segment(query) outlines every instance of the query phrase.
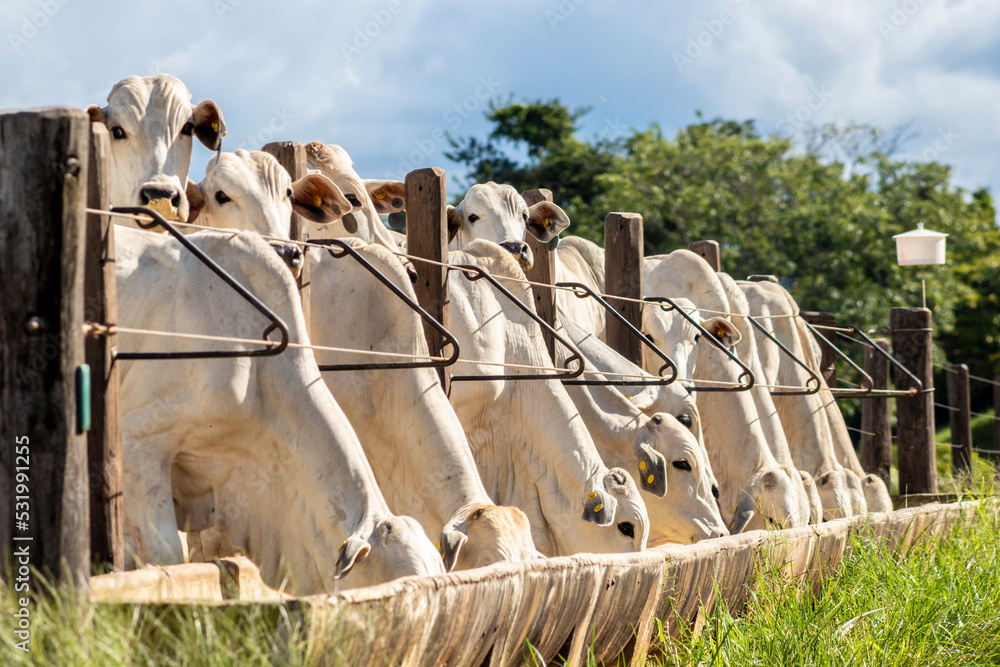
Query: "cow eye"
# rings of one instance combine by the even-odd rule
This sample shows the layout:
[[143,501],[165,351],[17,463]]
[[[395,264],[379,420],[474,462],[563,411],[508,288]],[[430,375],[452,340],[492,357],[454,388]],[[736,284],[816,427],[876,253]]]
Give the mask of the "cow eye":
[[528,218],[528,213],[526,212],[522,212],[522,217],[523,221],[527,222]]
[[191,136],[193,131],[193,123],[189,121],[183,126],[181,130],[181,134],[185,136]]
[[119,126],[114,126],[112,129],[112,134],[115,140],[120,140],[125,139],[127,135],[123,129]]
[[476,214],[470,214],[468,217],[468,222],[473,223],[479,220],[480,218],[481,217]]
[[232,201],[230,197],[227,196],[224,192],[220,190],[215,193],[215,197],[216,201],[220,204],[224,204]]
[[470,516],[470,520],[477,520],[483,516],[484,512],[484,508],[479,508]]
[[692,469],[688,461],[682,459],[682,460],[673,461],[672,464],[675,469],[683,471],[691,471]]
[[360,207],[361,203],[355,194],[351,193],[347,193],[349,194],[345,194],[345,197],[352,206],[353,207]]
[[630,539],[634,539],[634,525],[630,522],[622,522],[617,525],[618,531],[624,536]]
[[286,195],[290,200],[293,196],[293,190],[290,186],[286,191]]
[[694,338],[694,342],[697,343],[701,335],[700,333],[697,333]]
[[693,423],[691,416],[687,413],[683,413],[679,415],[678,414],[677,419],[681,424],[690,429],[692,427]]
[[718,500],[720,495],[718,487],[716,484],[712,484],[711,491],[713,496],[715,500]]

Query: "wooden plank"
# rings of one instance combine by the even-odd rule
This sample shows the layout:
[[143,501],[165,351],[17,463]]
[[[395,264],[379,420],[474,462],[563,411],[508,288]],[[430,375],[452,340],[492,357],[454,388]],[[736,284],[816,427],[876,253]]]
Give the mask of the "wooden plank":
[[[899,482],[899,491],[901,495],[917,493],[937,493],[937,484],[934,441],[935,429],[933,406],[932,325],[932,312],[924,308],[892,308],[890,314],[893,353],[897,360],[923,383],[924,391],[916,396],[897,398],[897,439]],[[897,370],[894,374],[894,382],[897,387],[909,386],[907,377]]]
[[[446,196],[445,173],[441,168],[425,168],[409,172],[405,180],[407,211],[406,237],[408,254],[440,263],[448,263],[447,201]],[[418,261],[413,261],[418,276],[414,286],[419,304],[448,329],[448,271],[445,267]],[[436,356],[441,355],[444,340],[428,323],[423,322],[430,353]],[[442,368],[439,372],[443,389],[449,394],[450,383],[448,369]]]
[[[837,356],[833,347],[821,338],[815,337],[821,348],[821,368],[824,379],[829,387],[835,388],[837,384],[836,369]],[[827,312],[804,311],[799,314],[806,322],[818,327],[832,327],[836,325],[836,318],[834,314]],[[827,329],[819,329],[820,333],[831,341],[835,341],[836,333]]]
[[[549,250],[548,245],[537,240],[529,232],[525,239],[531,250],[533,257],[532,267],[526,273],[527,279],[533,282],[554,285],[556,280],[555,267],[555,258]],[[556,298],[555,290],[531,285],[535,309],[539,316],[551,326],[555,328]],[[534,189],[521,192],[522,196],[529,207],[542,201],[553,202],[552,191],[545,189]],[[555,339],[547,332],[542,332],[551,358],[555,361]]]
[[[21,578],[23,561],[56,578],[87,581],[90,569],[86,435],[78,430],[76,373],[84,362],[83,317],[85,213],[90,120],[83,110],[69,106],[0,113],[0,278],[2,310],[0,324],[0,499],[0,549],[16,551],[16,575]],[[37,577],[22,574],[32,588],[42,590]],[[0,568],[6,569],[8,561],[0,557]]]
[[[91,336],[85,343],[86,362],[90,366],[92,387],[91,393],[92,425],[87,435],[90,506],[91,549],[93,561],[119,571],[124,567],[124,514],[122,488],[119,400],[119,370],[113,355],[117,342],[117,336]],[[85,317],[88,322],[111,324],[118,322],[114,235],[110,216],[89,214],[87,218],[84,285]],[[110,203],[110,136],[104,123],[90,123],[90,153],[88,165],[88,208],[108,210]]]
[[702,257],[707,261],[714,271],[719,272],[722,270],[721,265],[721,259],[720,246],[718,242],[713,240],[694,241],[689,244],[688,249]]
[[[883,479],[887,488],[891,488],[890,483],[891,454],[892,442],[890,406],[888,397],[876,397],[862,399],[862,419],[860,445],[860,464],[866,472],[873,473]],[[865,348],[864,363],[864,371],[872,377],[874,390],[889,389],[889,361],[871,348]],[[890,343],[885,339],[876,339],[874,343],[888,353]]]
[[[613,212],[607,215],[605,221],[605,277],[607,294],[639,300],[643,299],[643,222],[641,214]],[[642,366],[642,351],[640,341],[613,317],[608,317],[606,328],[607,343],[626,358],[638,365]],[[642,324],[642,304],[610,298],[609,303],[634,326],[641,330]]]
[[[297,142],[289,141],[267,143],[261,150],[272,155],[279,161],[289,174],[293,182],[303,178],[308,172],[307,160],[304,148]],[[307,259],[308,248],[303,247],[303,258],[302,265],[297,281],[307,326],[309,324],[311,309],[310,301],[311,297],[309,272],[311,267]],[[290,238],[295,241],[308,241],[308,221],[294,212],[291,215]]]
[[947,370],[948,403],[950,407],[949,416],[951,435],[952,471],[956,474],[966,474],[971,469],[972,453],[972,436],[969,379],[969,370],[966,364],[952,364]]

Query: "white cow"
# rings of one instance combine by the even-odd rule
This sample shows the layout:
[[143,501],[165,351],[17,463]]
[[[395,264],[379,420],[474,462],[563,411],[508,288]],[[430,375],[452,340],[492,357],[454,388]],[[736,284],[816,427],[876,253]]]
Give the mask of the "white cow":
[[[211,99],[192,106],[191,95],[181,81],[169,75],[143,77],[130,76],[115,85],[108,97],[108,105],[103,108],[93,105],[86,107],[92,121],[104,123],[110,130],[112,167],[111,202],[118,206],[149,206],[170,220],[185,221],[188,216],[188,201],[185,193],[192,147],[192,134],[211,150],[218,150],[225,132],[225,125],[220,110]],[[136,227],[135,223],[118,217],[115,222],[122,225]]]
[[532,266],[533,259],[530,247],[524,241],[527,231],[542,243],[552,243],[570,223],[569,219],[561,208],[553,203],[543,201],[528,207],[521,195],[511,185],[500,185],[492,181],[485,184],[472,185],[459,205],[447,207],[449,242],[449,250],[462,250],[478,239],[492,241],[507,249],[519,262],[522,268],[526,270]]
[[[451,400],[468,437],[484,486],[494,501],[519,507],[528,515],[535,545],[545,555],[563,555],[581,552],[642,551],[649,536],[648,514],[634,482],[625,470],[606,467],[564,387],[556,380],[490,380],[452,383]],[[498,362],[553,368],[539,326],[482,278],[474,282],[454,271],[449,276],[450,328],[458,339],[465,362],[455,372],[470,375],[522,374],[539,372],[491,365]],[[494,243],[476,239],[463,251],[450,252],[449,264],[476,264],[494,276],[524,279],[514,255]],[[510,282],[508,288],[527,304],[533,303],[527,284]]]
[[[311,350],[290,348],[275,357],[179,360],[121,361],[123,487],[129,550],[138,560],[166,565],[184,561],[177,527],[198,531],[215,524],[259,566],[265,583],[301,594],[374,584],[405,575],[443,573],[441,559],[415,519],[392,515],[384,500],[354,432],[322,380]],[[124,327],[257,338],[267,325],[262,316],[172,238],[119,226],[116,230],[119,322]],[[187,237],[269,305],[288,326],[291,342],[309,344],[295,281],[274,251],[255,234],[204,232]],[[208,348],[255,349],[251,346],[120,334],[120,351],[188,351]]]
[[[824,381],[820,393],[808,396],[775,396],[775,403],[782,417],[782,423],[804,434],[806,440],[798,445],[810,451],[797,454],[811,466],[823,469],[840,467],[845,470],[852,513],[868,511],[891,511],[892,507],[888,492],[880,478],[865,473],[853,449],[842,415]],[[740,287],[746,295],[754,312],[763,314],[779,340],[818,373],[819,364],[813,343],[813,337],[798,317],[799,309],[789,293],[778,284],[769,282],[739,282]],[[802,385],[806,376],[806,372],[789,359],[762,350],[760,356],[766,376],[787,385],[784,379]],[[822,477],[817,476],[818,488],[822,496],[825,484]]]
[[[702,419],[704,439],[714,473],[720,484],[722,516],[731,524],[732,532],[771,525],[786,527],[805,525],[809,519],[809,504],[798,471],[777,462],[768,446],[753,397],[747,392],[699,391],[697,400]],[[719,277],[702,258],[686,250],[679,250],[667,255],[653,258],[645,266],[645,291],[652,296],[682,296],[689,299],[699,308],[713,311],[712,315],[729,312],[728,298]],[[696,345],[695,378],[700,381],[736,382],[739,374],[737,366],[707,340],[700,338]],[[741,334],[731,322],[721,317],[712,320],[711,331],[730,349],[741,341]]]
[[399,250],[394,234],[381,221],[378,214],[391,213],[404,209],[405,199],[405,184],[398,181],[361,179],[353,167],[353,161],[345,150],[339,145],[325,145],[317,140],[306,144],[305,149],[309,167],[318,171],[337,185],[352,206],[340,221],[310,229],[309,238],[341,238],[351,236],[359,238],[368,243],[376,243],[395,251]]
[[[521,561],[537,558],[527,517],[517,508],[494,505],[484,488],[461,423],[442,389],[436,370],[429,368],[337,371],[322,375],[357,432],[376,477],[392,511],[413,515],[430,535],[438,539],[447,570],[475,567],[503,560]],[[337,259],[330,252],[314,249],[310,249],[312,291],[311,338],[318,344],[352,349],[373,350],[427,357],[429,353],[420,318],[362,266],[349,257]],[[415,300],[415,294],[404,266],[386,248],[354,239],[350,242],[363,257]],[[401,363],[406,360],[339,352],[317,351],[319,364]]]
[[[612,386],[590,385],[566,385],[567,390],[593,439],[602,458],[608,465],[632,470],[639,477],[640,487],[650,520],[650,544],[667,542],[688,543],[728,534],[716,502],[719,492],[712,475],[707,455],[690,430],[671,415],[662,413],[647,416]],[[575,341],[591,335],[561,313],[561,333]],[[564,346],[556,345],[559,363],[565,364],[571,353]],[[596,370],[588,361],[587,370]],[[602,379],[592,375],[586,379]]]

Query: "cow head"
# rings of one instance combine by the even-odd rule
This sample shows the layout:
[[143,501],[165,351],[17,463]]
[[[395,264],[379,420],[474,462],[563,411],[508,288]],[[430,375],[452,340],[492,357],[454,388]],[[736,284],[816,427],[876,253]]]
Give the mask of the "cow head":
[[456,206],[447,206],[449,247],[453,250],[465,249],[473,240],[483,239],[497,243],[509,251],[517,259],[524,271],[531,267],[533,258],[530,248],[524,241],[526,232],[530,232],[539,241],[547,243],[558,237],[559,233],[570,225],[569,219],[560,207],[550,202],[539,202],[529,208],[519,193],[510,185],[499,185],[491,181],[485,184],[476,184],[471,187],[462,201]]
[[188,216],[188,201],[185,191],[192,149],[192,137],[196,136],[209,150],[218,150],[225,132],[223,117],[215,103],[209,100],[196,105],[191,104],[191,96],[182,82],[168,74],[148,77],[129,76],[114,86],[108,97],[108,104],[104,109],[92,104],[87,109],[92,121],[106,124],[111,134],[111,203],[118,206],[149,206],[168,219],[184,222]]
[[490,505],[479,505],[474,507],[465,515],[465,519],[446,527],[441,533],[439,546],[446,571],[475,568],[503,561],[521,561],[534,560],[540,556],[532,541],[529,522],[523,511],[514,507]]
[[[693,378],[695,371],[695,346],[701,334],[694,325],[668,305],[651,303],[643,306],[642,317],[643,333],[649,337],[658,348],[666,353],[677,365],[679,378]],[[643,367],[649,372],[656,373],[663,362],[648,347],[643,346]],[[693,303],[687,299],[681,298],[674,301],[697,321],[701,320]]]
[[876,475],[872,474],[868,474],[861,478],[861,484],[868,512],[879,512],[888,513],[894,510],[889,493],[884,481]]
[[830,470],[826,470],[815,476],[816,488],[822,504],[824,521],[853,516],[854,503],[852,499],[851,488],[852,484],[847,470],[841,468]]
[[707,455],[689,430],[670,415],[654,414],[643,426],[636,430],[637,441],[643,441],[639,448],[655,452],[663,464],[657,471],[641,457],[638,463],[640,482],[644,491],[655,494],[662,489],[658,497],[665,497],[665,503],[647,499],[647,510],[655,527],[657,541],[692,543],[703,539],[725,536],[728,532],[717,505],[719,490],[714,481]]
[[264,235],[286,239],[290,238],[290,220],[293,211],[312,222],[327,223],[339,219],[351,209],[351,205],[335,184],[321,174],[309,174],[294,182],[278,161],[269,153],[238,150],[234,153],[223,153],[211,159],[206,170],[206,176],[200,184],[188,183],[187,191],[191,209],[189,221],[212,227],[255,231]]
[[334,569],[329,577],[343,582],[344,587],[358,587],[372,585],[405,576],[444,574],[444,569],[440,557],[416,520],[405,516],[394,516],[378,520],[368,534],[357,532],[349,536],[340,547]]
[[591,547],[594,553],[629,552],[644,550],[649,534],[649,523],[647,511],[631,476],[622,468],[613,468],[592,478],[587,486],[582,518],[602,531],[601,538],[592,541]]
[[750,478],[734,511],[730,529],[733,534],[755,529],[782,528],[804,525],[808,522],[807,510],[798,485],[798,472],[789,466],[778,466],[760,472]]
[[369,243],[377,243],[397,252],[398,247],[379,217],[380,213],[393,213],[405,209],[405,184],[399,181],[381,180],[363,180],[354,169],[352,159],[341,146],[333,144],[327,145],[316,140],[305,145],[305,150],[309,167],[318,171],[337,185],[351,206],[337,224],[319,230],[323,236],[332,237],[355,236]]
[[822,520],[822,503],[817,488],[815,480],[812,475],[803,470],[798,470],[799,475],[808,500],[810,514],[809,519],[809,524],[819,524]]

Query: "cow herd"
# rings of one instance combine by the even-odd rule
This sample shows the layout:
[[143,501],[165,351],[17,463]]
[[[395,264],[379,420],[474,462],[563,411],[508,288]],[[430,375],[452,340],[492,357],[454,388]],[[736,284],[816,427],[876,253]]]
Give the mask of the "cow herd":
[[[113,88],[106,107],[88,107],[92,122],[107,124],[112,144],[112,205],[150,207],[169,219],[190,223],[187,238],[272,309],[287,329],[290,346],[278,355],[120,361],[122,454],[127,556],[131,563],[172,564],[240,550],[257,564],[266,583],[301,595],[368,585],[406,576],[583,552],[628,552],[665,542],[689,543],[753,529],[793,527],[892,507],[884,483],[862,470],[829,388],[812,395],[773,395],[767,387],[804,385],[809,375],[751,327],[747,315],[758,315],[779,341],[815,368],[817,351],[788,292],[775,283],[735,281],[686,249],[645,259],[645,293],[672,297],[685,314],[657,304],[644,305],[642,333],[676,362],[680,380],[668,385],[564,385],[558,380],[504,378],[555,368],[538,323],[486,281],[455,270],[448,279],[449,329],[462,351],[454,373],[489,378],[452,383],[446,395],[434,369],[426,366],[375,370],[357,367],[375,361],[430,357],[421,318],[363,266],[331,248],[293,246],[289,234],[293,211],[309,221],[309,240],[339,238],[402,291],[415,298],[402,237],[385,226],[378,215],[406,210],[405,189],[398,181],[361,179],[343,148],[314,141],[305,147],[311,173],[294,182],[271,154],[220,151],[226,123],[211,100],[195,105],[181,81],[162,75],[127,78]],[[115,238],[120,328],[259,340],[268,322],[174,239],[116,217]],[[571,223],[562,208],[544,201],[530,207],[512,187],[490,183],[472,186],[461,203],[448,209],[449,265],[471,265],[491,274],[524,303],[534,303],[523,271],[533,263],[525,233],[553,247],[558,279],[604,292],[604,249],[580,238],[559,236]],[[605,311],[568,291],[557,291],[557,330],[583,354],[588,378],[655,375],[663,362],[651,354],[637,367],[605,344]],[[260,350],[260,345],[133,333],[119,333],[120,352],[195,352],[218,344],[229,350]],[[200,184],[187,179],[194,136],[215,152]],[[740,384],[736,356],[752,371],[758,385],[748,391],[692,391]],[[308,264],[312,296],[304,313],[294,276]],[[327,363],[352,366],[352,370],[320,371]],[[557,345],[557,363],[572,353]]]

